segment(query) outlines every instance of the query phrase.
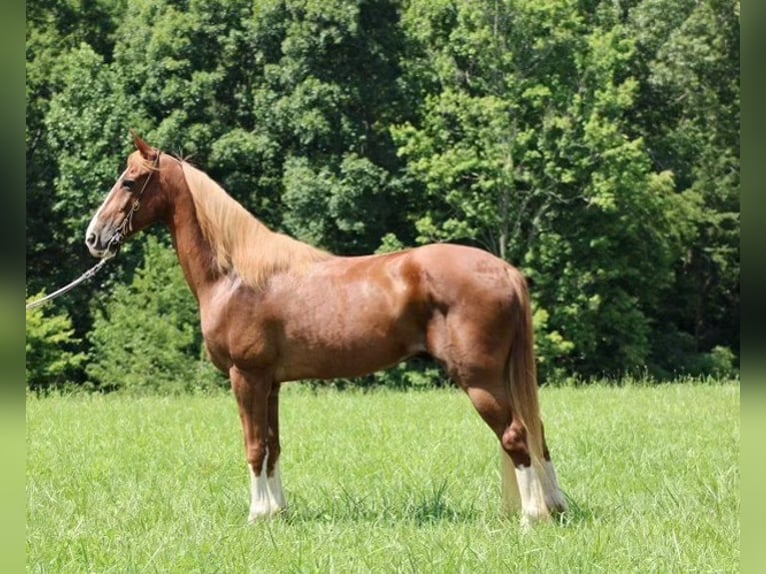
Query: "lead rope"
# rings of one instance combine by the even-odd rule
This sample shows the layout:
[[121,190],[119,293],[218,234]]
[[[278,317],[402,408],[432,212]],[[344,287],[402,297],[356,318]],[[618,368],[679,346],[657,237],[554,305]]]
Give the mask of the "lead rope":
[[26,310],[31,310],[36,308],[69,291],[78,285],[94,276],[106,263],[112,257],[106,257],[102,259],[94,266],[88,270],[79,277],[65,286],[55,291],[50,294],[30,303],[26,305]]

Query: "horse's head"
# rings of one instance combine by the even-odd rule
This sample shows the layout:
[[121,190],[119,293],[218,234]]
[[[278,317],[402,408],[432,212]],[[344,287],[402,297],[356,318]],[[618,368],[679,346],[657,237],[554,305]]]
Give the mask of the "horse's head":
[[87,227],[85,242],[92,255],[98,257],[110,257],[115,255],[120,245],[125,239],[161,218],[163,206],[159,175],[161,152],[150,146],[134,133],[133,140],[137,150],[129,156],[126,169],[120,176]]

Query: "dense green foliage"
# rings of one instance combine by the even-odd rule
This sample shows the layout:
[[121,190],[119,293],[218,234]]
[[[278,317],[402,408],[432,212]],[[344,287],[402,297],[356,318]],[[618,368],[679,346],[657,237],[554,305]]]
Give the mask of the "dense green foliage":
[[[739,4],[737,0],[579,0],[301,0],[225,1],[93,0],[86,2],[27,2],[27,252],[29,293],[60,285],[79,275],[89,262],[83,243],[84,228],[130,152],[128,128],[136,128],[151,144],[192,159],[269,226],[341,254],[361,254],[442,240],[482,246],[520,267],[532,280],[542,377],[648,371],[656,376],[732,370],[739,362]],[[110,347],[121,364],[197,365],[201,350],[193,303],[179,284],[174,315],[163,336],[174,340],[166,355],[127,360],[133,351],[119,350],[114,333],[141,329],[157,320],[161,304],[152,295],[174,298],[165,266],[175,264],[139,238],[127,246],[103,279],[80,288],[55,305],[71,316],[82,353],[98,346],[97,362],[73,378],[107,387],[119,386],[100,349]],[[403,369],[374,379],[392,385],[432,378],[422,368],[414,375]],[[175,377],[191,380],[182,368]]]
[[[74,334],[71,319],[66,313],[51,313],[41,306],[26,313],[26,384],[31,389],[43,389],[54,386],[60,386],[69,382],[86,358],[84,353],[75,351],[79,343]],[[35,296],[27,298],[27,303],[43,298],[46,294],[42,292]]]
[[287,385],[283,391],[281,413],[283,480],[290,510],[286,517],[247,526],[249,485],[235,401],[222,393],[206,396],[126,398],[117,394],[38,397],[30,394],[27,403],[26,563],[28,572],[280,572],[325,573],[377,572],[448,573],[510,572],[707,573],[740,571],[740,461],[739,384],[678,384],[674,385],[592,386],[585,388],[542,388],[541,395],[548,439],[571,511],[562,524],[540,525],[531,535],[520,532],[517,518],[505,518],[501,513],[498,442],[462,393],[449,389],[404,392],[312,392],[303,385]]

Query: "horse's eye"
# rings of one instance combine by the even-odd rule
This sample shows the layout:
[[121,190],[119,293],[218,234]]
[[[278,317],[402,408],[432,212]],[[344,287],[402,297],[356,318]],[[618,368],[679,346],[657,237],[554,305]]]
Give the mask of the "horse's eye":
[[125,188],[129,190],[132,190],[134,185],[134,180],[128,179],[124,179],[122,183]]

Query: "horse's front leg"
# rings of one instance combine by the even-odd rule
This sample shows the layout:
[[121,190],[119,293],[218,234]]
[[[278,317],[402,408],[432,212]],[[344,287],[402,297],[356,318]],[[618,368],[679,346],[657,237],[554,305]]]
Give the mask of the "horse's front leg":
[[[271,516],[284,508],[284,499],[281,494],[281,485],[278,493],[272,491],[270,483],[274,484],[278,481],[273,474],[277,469],[278,445],[271,458],[268,446],[275,444],[269,435],[269,405],[273,382],[272,378],[262,373],[245,372],[235,367],[230,368],[230,377],[232,388],[237,399],[243,431],[246,456],[251,478],[251,500],[249,516],[249,523],[259,518]],[[272,481],[268,480],[272,473]]]
[[286,500],[283,492],[279,462],[281,451],[279,432],[279,391],[280,387],[279,383],[274,383],[268,398],[268,437],[267,478],[269,491],[279,510],[286,509]]

